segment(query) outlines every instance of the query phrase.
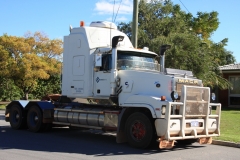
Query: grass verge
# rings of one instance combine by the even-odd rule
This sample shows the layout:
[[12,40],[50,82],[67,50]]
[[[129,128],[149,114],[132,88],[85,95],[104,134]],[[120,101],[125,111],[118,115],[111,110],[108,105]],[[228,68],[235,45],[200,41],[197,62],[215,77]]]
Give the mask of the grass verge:
[[0,104],[0,110],[5,110],[6,105],[4,105]]
[[0,110],[5,110],[6,106],[11,102],[4,101],[0,101]]
[[223,108],[221,112],[220,129],[220,137],[216,137],[213,139],[218,140],[230,141],[233,142],[240,143],[240,109],[235,109]]

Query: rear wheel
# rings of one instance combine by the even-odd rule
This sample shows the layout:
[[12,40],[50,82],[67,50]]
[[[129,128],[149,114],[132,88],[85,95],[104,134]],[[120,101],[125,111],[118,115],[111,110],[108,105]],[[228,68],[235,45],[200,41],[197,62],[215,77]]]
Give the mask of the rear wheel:
[[23,112],[22,108],[18,105],[17,106],[16,104],[12,106],[10,112],[10,124],[13,129],[20,129],[25,128],[26,124],[25,117],[23,116]]
[[129,144],[134,147],[139,148],[145,148],[149,147],[154,138],[153,133],[153,128],[152,124],[150,120],[145,114],[138,112],[136,112],[129,116],[126,123],[125,130],[126,136]]
[[41,110],[40,111],[39,107],[35,106],[31,106],[28,112],[27,117],[27,122],[29,130],[33,132],[38,132],[42,131],[45,127],[45,125],[42,121],[42,117],[43,117]]

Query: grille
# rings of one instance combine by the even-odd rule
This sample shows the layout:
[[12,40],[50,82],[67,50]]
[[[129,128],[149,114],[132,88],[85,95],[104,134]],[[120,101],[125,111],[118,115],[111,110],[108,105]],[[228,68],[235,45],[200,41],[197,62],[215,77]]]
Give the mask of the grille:
[[209,99],[209,89],[204,87],[186,87],[186,100],[201,101],[208,101]]
[[[189,87],[185,86],[186,88],[186,93],[184,94],[182,94],[181,101],[184,102],[185,100],[185,115],[207,115],[208,113],[208,109],[210,94],[209,88],[201,87]],[[184,95],[185,97],[187,99],[184,99]]]
[[[176,83],[176,90],[179,96],[180,95],[181,95],[182,86],[187,84],[180,83]],[[198,86],[195,84],[189,84],[186,86]]]
[[208,104],[206,103],[200,103],[190,102],[186,102],[185,115],[207,115],[208,111]]

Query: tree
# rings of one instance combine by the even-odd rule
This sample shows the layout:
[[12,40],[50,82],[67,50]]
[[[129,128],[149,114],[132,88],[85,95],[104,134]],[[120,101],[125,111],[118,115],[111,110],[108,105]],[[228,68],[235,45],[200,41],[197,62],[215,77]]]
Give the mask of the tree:
[[213,43],[212,41],[211,46],[209,49],[209,52],[211,55],[213,59],[217,64],[221,66],[223,65],[235,63],[236,59],[235,58],[232,54],[232,52],[226,50],[224,47],[227,46],[228,39],[226,38],[220,41],[221,42]]
[[[218,68],[219,65],[223,65],[236,62],[230,51],[228,51],[224,48],[227,43],[227,38],[218,43],[213,43],[210,39],[211,34],[218,28],[219,22],[217,17],[219,13],[215,12],[206,13],[198,12],[197,17],[193,17],[192,15],[181,10],[180,5],[174,5],[170,0],[166,1],[161,1],[153,0],[149,3],[143,0],[141,0],[139,4],[139,11],[138,42],[140,49],[147,45],[153,52],[159,53],[159,47],[164,44],[169,44],[173,47],[166,52],[166,59],[165,66],[171,68],[175,68],[193,71],[194,75],[200,79],[202,79],[204,84],[211,87],[215,85],[219,86],[221,88],[225,88],[231,86],[226,79],[222,78]],[[129,36],[131,36],[131,22],[129,23],[120,23],[119,29],[125,32]]]
[[19,87],[24,93],[24,99],[28,99],[28,95],[37,85],[38,80],[43,79],[48,79],[52,75],[56,74],[60,74],[61,61],[60,63],[59,58],[61,56],[62,50],[62,40],[51,40],[46,36],[39,32],[33,34],[29,34],[24,37],[9,36],[6,34],[0,37],[0,51],[1,55],[4,59],[5,62],[0,61],[3,65],[2,75],[6,78],[13,80],[15,85]]
[[14,86],[14,82],[11,79],[0,77],[0,100],[5,101],[9,101],[15,99],[20,99],[21,95],[21,91],[15,84]]
[[31,93],[34,95],[34,98],[41,99],[43,96],[53,94],[60,94],[61,92],[61,78],[59,74],[55,74],[57,75],[51,75],[48,80],[44,79],[40,79],[38,80],[38,84]]
[[214,12],[207,13],[202,12],[198,12],[197,15],[199,17],[194,17],[192,23],[192,27],[195,33],[199,35],[200,35],[203,40],[208,41],[209,38],[214,31],[216,31],[220,23],[219,24],[218,17],[218,12],[212,11]]

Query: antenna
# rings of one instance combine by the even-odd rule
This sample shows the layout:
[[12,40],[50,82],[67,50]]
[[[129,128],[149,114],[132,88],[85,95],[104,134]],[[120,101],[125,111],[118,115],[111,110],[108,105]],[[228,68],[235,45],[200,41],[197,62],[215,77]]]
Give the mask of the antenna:
[[112,45],[111,34],[111,30],[114,16],[114,10],[115,4],[115,0],[114,0],[113,11],[112,19],[112,23],[110,25],[110,29],[109,27],[110,31],[110,47]]
[[113,11],[112,19],[112,23],[109,25],[111,26],[110,29],[110,45],[112,45],[111,41],[112,43],[111,36],[111,31],[112,25],[115,21],[119,11],[122,1],[122,0],[120,2],[118,7],[117,12],[114,19],[114,12],[115,4],[115,0],[114,0]]
[[113,9],[112,22],[113,22],[114,13],[115,1],[115,0],[114,1]]

